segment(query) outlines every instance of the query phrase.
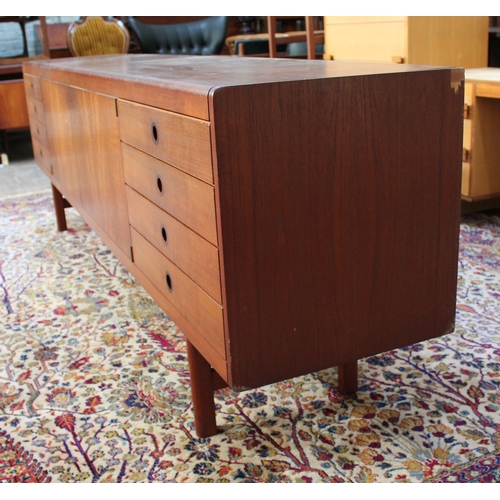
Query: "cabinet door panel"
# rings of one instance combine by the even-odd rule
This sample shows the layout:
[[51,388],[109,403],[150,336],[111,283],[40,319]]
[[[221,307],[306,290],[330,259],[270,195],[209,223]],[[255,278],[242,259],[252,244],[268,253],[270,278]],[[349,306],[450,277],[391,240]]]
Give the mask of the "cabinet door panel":
[[128,218],[116,106],[114,98],[42,80],[42,87],[49,143],[53,164],[53,173],[67,192],[70,202],[81,206],[90,216],[119,247],[125,254],[130,256],[130,236],[128,226]]
[[78,146],[73,139],[76,135],[76,125],[74,121],[78,115],[72,99],[73,91],[70,87],[42,80],[41,83],[45,123],[47,130],[48,143],[51,156],[52,173],[64,188],[64,194],[72,204],[76,205],[80,204],[80,197],[78,177]]

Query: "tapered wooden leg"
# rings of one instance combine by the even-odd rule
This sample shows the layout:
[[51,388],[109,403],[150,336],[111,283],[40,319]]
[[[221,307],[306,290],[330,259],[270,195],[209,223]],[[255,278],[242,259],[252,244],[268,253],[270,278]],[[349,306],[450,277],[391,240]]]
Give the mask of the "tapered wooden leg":
[[358,388],[358,372],[357,361],[353,361],[355,362],[346,363],[338,366],[338,390],[341,395],[352,395],[356,393]]
[[65,201],[62,195],[56,187],[52,184],[52,189],[53,199],[57,224],[58,231],[63,231],[67,230],[67,226],[65,213],[64,208],[65,210]]
[[193,404],[196,434],[201,438],[210,437],[217,433],[214,397],[214,386],[212,380],[212,369],[210,365],[189,341],[186,340],[190,374],[192,397]]

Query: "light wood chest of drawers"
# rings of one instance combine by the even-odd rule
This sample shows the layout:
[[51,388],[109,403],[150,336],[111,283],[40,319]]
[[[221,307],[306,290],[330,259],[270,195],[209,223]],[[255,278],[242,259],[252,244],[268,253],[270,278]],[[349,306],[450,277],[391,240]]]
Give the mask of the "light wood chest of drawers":
[[24,69],[34,145],[41,148],[36,160],[52,181],[59,229],[65,229],[64,204],[72,204],[140,283],[186,335],[197,433],[202,437],[216,433],[213,389],[227,384],[239,391],[338,365],[340,391],[350,393],[357,389],[357,359],[447,333],[454,329],[462,149],[463,71],[450,68],[246,58],[127,55],[78,58],[25,64]]
[[500,198],[500,68],[476,68],[465,71],[465,100],[464,119],[462,197],[465,201],[474,202],[496,198]]
[[488,57],[488,16],[324,16],[325,32],[325,58],[339,60],[387,62],[432,65],[449,65],[467,68],[483,67],[487,65]]

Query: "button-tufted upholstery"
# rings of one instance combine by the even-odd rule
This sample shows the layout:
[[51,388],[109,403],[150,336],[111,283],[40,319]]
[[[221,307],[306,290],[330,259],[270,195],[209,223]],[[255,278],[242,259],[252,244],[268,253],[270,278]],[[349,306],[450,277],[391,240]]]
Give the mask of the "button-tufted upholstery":
[[191,55],[211,55],[220,53],[225,40],[228,21],[227,16],[212,16],[205,19],[179,24],[147,24],[139,21],[133,17],[129,18],[129,26],[135,33],[141,45],[142,52],[147,53]]
[[71,24],[68,29],[67,40],[70,51],[74,56],[85,56],[126,53],[128,51],[130,40],[129,33],[121,21],[115,20],[106,20],[102,17],[91,16],[79,21]]

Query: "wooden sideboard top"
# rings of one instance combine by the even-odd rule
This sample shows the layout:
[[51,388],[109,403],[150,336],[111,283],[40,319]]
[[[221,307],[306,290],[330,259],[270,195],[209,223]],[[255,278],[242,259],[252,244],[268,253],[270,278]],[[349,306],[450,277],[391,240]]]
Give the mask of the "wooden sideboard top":
[[[127,54],[46,60],[28,63],[23,67],[26,73],[94,91],[159,107],[208,120],[208,94],[219,87],[261,84],[292,81],[417,72],[443,69],[443,67],[338,61],[316,61],[285,59],[251,58],[220,56],[180,56],[141,54]],[[459,71],[457,79],[461,81],[463,73]]]

